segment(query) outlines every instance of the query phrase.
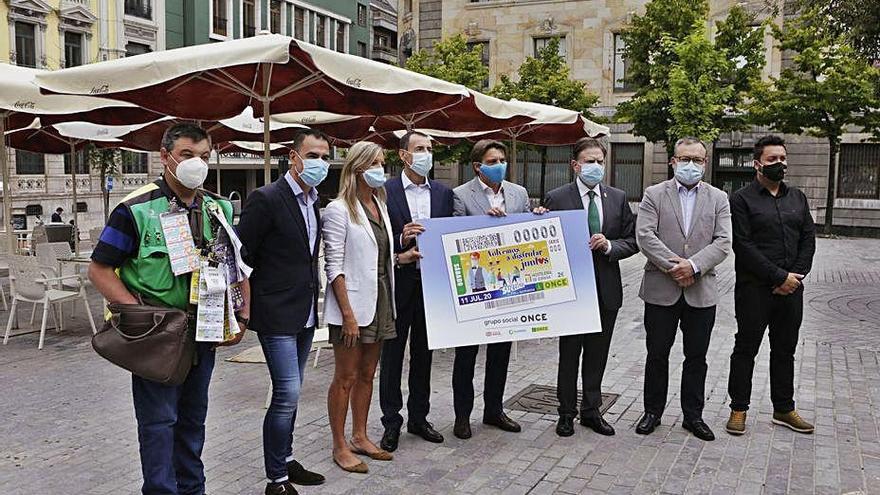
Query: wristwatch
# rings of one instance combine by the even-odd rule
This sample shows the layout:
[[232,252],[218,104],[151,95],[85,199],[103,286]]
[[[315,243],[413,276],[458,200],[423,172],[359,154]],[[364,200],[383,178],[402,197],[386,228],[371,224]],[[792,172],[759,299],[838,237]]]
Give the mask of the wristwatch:
[[235,313],[235,318],[237,322],[244,324],[245,328],[248,328],[250,318],[244,316],[239,313]]

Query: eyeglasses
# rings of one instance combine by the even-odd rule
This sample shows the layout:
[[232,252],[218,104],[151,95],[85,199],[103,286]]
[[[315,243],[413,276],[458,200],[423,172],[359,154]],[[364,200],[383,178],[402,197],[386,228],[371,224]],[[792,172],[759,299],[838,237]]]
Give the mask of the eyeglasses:
[[698,165],[705,165],[707,161],[706,158],[702,157],[675,156],[674,156],[673,158],[678,162],[693,162]]

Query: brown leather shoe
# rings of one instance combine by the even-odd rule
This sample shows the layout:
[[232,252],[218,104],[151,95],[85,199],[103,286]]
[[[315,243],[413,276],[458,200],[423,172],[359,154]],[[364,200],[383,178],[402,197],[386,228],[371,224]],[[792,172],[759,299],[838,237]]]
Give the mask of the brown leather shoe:
[[368,467],[363,461],[353,466],[344,466],[333,456],[333,460],[335,464],[345,471],[353,473],[364,474],[368,473]]
[[511,432],[521,432],[521,426],[515,421],[510,418],[503,412],[501,413],[493,417],[488,417],[484,416],[483,420],[483,424],[494,426],[504,431]]
[[772,420],[774,424],[785,426],[796,432],[810,434],[814,432],[815,428],[813,425],[807,422],[800,417],[796,410],[792,410],[792,411],[785,413],[774,412]]
[[746,411],[736,411],[732,410],[728,421],[725,428],[728,433],[732,435],[741,435],[745,433]]

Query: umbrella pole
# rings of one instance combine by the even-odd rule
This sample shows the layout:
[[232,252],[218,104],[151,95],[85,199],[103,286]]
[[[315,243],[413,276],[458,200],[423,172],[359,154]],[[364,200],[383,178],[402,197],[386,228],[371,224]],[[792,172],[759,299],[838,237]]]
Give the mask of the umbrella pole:
[[511,168],[511,181],[518,184],[520,179],[517,167],[517,141],[516,136],[512,136],[512,145]]
[[77,195],[76,162],[76,155],[75,142],[71,139],[70,144],[72,185],[73,207],[72,211],[73,213],[73,221],[74,223],[73,228],[74,250],[75,255],[79,254],[78,226]]
[[271,80],[271,65],[267,63],[263,65],[263,79],[265,87],[265,93],[262,99],[263,111],[263,118],[264,124],[263,128],[264,154],[264,185],[268,185],[271,181],[271,158],[270,135],[270,104],[269,95]]
[[8,162],[8,152],[5,139],[6,123],[6,115],[0,115],[0,168],[2,168],[3,213],[5,226],[7,237],[6,241],[9,254],[17,254],[16,236],[13,230],[13,225],[11,217],[12,211],[11,202],[12,200],[10,192]]
[[270,125],[269,102],[266,98],[263,102],[264,137],[263,135],[264,145],[264,185],[271,183],[271,159],[270,136]]
[[222,196],[221,189],[220,166],[220,150],[219,145],[216,149],[217,156],[216,159],[216,167],[217,165],[216,174],[216,188],[218,196]]

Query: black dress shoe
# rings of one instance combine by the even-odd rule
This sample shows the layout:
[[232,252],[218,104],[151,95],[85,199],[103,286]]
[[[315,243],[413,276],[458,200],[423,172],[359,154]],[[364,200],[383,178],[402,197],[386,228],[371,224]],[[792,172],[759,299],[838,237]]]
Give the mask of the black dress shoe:
[[584,416],[582,415],[580,419],[580,424],[591,429],[597,433],[606,436],[611,436],[615,435],[615,430],[610,424],[606,422],[602,416]]
[[407,427],[407,431],[412,434],[414,434],[429,442],[436,443],[442,443],[444,439],[442,435],[434,429],[432,424],[426,421],[422,423],[416,423],[408,422]]
[[689,421],[684,420],[682,424],[683,428],[691,432],[696,437],[704,441],[711,441],[715,440],[715,435],[704,421],[700,419],[697,420]]
[[573,422],[574,418],[569,415],[560,415],[556,428],[556,434],[561,437],[568,437],[574,434]]
[[268,483],[265,490],[265,495],[296,495],[299,493],[297,491],[289,481],[285,481],[277,483]]
[[483,424],[497,427],[505,431],[512,432],[521,432],[521,426],[516,422],[510,418],[502,411],[499,415],[492,417],[488,417],[484,416],[483,420]]
[[297,460],[292,460],[286,464],[287,466],[289,481],[295,484],[307,486],[322,485],[325,481],[325,477],[320,474],[306,470]]
[[472,432],[470,424],[468,419],[463,419],[461,420],[457,418],[455,421],[453,432],[456,437],[460,439],[468,439],[472,437]]
[[400,429],[396,427],[387,427],[384,432],[380,442],[380,448],[388,452],[394,452],[398,447],[399,440],[400,434]]
[[646,412],[642,417],[639,422],[636,428],[636,433],[640,434],[645,435],[652,433],[655,429],[655,428],[661,424],[659,416],[651,413]]

